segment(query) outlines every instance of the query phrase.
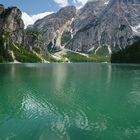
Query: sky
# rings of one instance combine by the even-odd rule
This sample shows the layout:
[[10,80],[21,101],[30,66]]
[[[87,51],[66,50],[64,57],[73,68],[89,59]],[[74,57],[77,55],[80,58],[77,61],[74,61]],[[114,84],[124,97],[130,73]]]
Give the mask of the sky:
[[57,11],[62,7],[64,7],[70,5],[74,5],[78,8],[84,5],[88,0],[0,0],[0,3],[4,5],[5,7],[16,6],[21,10],[23,14],[22,13],[22,18],[24,21],[25,27],[26,27],[31,24],[32,24],[38,19],[42,18],[47,15]]
[[42,13],[48,11],[56,11],[54,12],[59,11],[57,10],[61,8],[59,7],[63,7],[69,5],[74,5],[78,6],[79,4],[79,6],[85,3],[88,0],[0,0],[0,3],[6,6],[6,7],[11,6],[16,6],[23,11],[29,14],[30,15],[34,15],[40,13]]

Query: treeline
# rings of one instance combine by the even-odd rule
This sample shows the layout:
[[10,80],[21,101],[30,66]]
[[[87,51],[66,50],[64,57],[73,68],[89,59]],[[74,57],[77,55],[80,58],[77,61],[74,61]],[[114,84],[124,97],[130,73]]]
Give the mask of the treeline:
[[140,63],[140,40],[134,43],[134,44],[129,46],[124,49],[123,49],[118,52],[112,54],[111,58],[111,62],[114,63]]
[[90,53],[92,54],[88,54],[88,58],[87,56],[84,56],[80,54],[71,52],[67,52],[66,56],[65,54],[64,57],[68,58],[70,62],[109,62],[110,61],[110,57],[109,56],[97,55]]

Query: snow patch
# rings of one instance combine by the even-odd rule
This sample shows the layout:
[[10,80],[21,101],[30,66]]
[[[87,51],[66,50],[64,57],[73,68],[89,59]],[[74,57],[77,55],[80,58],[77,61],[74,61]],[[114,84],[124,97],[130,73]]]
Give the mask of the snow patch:
[[108,1],[103,4],[107,5],[109,4],[109,1]]
[[140,22],[139,25],[135,26],[131,26],[132,32],[133,30],[134,35],[136,35],[140,36]]

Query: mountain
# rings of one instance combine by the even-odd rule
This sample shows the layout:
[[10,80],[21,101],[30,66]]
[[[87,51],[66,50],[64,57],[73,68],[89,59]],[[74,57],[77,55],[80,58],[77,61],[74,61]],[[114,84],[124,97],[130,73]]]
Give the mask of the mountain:
[[74,34],[79,30],[81,29],[91,22],[97,19],[99,15],[103,12],[104,8],[107,6],[108,0],[96,0],[94,1],[90,1],[85,4],[85,6],[78,10],[75,18],[73,21],[72,25],[73,33]]
[[22,20],[21,19],[21,11],[16,7],[12,7],[5,9],[3,5],[0,5],[0,34],[5,33],[6,35],[6,33],[10,35],[11,37],[10,39],[14,42],[22,43],[23,33],[24,25]]
[[86,3],[85,6],[80,9],[77,9],[73,6],[68,6],[61,9],[56,13],[51,14],[41,19],[36,21],[35,24],[25,29],[24,28],[23,20],[21,18],[21,11],[16,7],[4,8],[4,6],[0,4],[0,62],[18,61],[21,62],[32,62],[53,61],[57,61],[62,62],[66,61],[79,62],[86,61],[84,62],[103,61],[110,61],[111,55],[115,54],[121,50],[124,50],[129,46],[135,47],[134,43],[139,40],[140,34],[140,0],[91,0]]
[[60,49],[61,45],[61,39],[63,35],[63,33],[71,32],[71,24],[73,20],[76,15],[76,8],[73,6],[69,6],[61,9],[56,13],[49,15],[42,19],[37,21],[33,26],[33,28],[37,29],[39,32],[43,37],[46,42],[47,46],[48,44],[49,50],[57,49],[56,50]]
[[6,8],[2,5],[0,5],[0,62],[11,62],[15,61],[24,62],[41,62],[45,60],[39,55],[45,53],[43,54],[47,55],[47,48],[45,45],[45,43],[42,38],[37,32],[30,30],[24,30],[24,26],[23,21],[21,18],[22,13],[21,12],[17,7],[12,7]]
[[140,0],[109,0],[111,1],[105,0],[94,0],[87,2],[85,6],[78,10],[77,11],[75,7],[71,6],[63,8],[61,10],[42,19],[37,21],[34,25],[33,28],[37,29],[41,35],[42,35],[48,46],[49,51],[57,51],[61,50],[63,45],[67,49],[77,52],[89,53],[91,51],[96,54],[100,54],[105,53],[103,54],[110,55],[115,51],[124,48],[129,45],[133,44],[137,40],[137,36],[140,36],[140,18],[139,14],[140,8]]
[[136,36],[140,36],[140,1],[138,0],[110,0],[109,4],[105,7],[103,6],[99,11],[96,18],[93,18],[93,20],[90,20],[89,23],[79,30],[78,30],[73,38],[66,46],[66,48],[76,51],[80,52],[84,52],[86,53],[90,51],[92,51],[96,54],[101,51],[106,49],[107,53],[110,54],[115,50],[118,50],[126,47],[126,46],[131,44],[136,41]]

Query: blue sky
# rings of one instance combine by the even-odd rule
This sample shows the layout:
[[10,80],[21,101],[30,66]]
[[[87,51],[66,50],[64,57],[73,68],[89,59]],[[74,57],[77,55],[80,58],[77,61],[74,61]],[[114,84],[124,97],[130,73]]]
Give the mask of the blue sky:
[[44,12],[49,11],[57,11],[60,7],[52,0],[1,0],[0,3],[1,3],[7,7],[10,6],[16,6],[23,11],[29,14],[29,15],[33,15],[35,14]]
[[34,22],[52,13],[57,11],[62,7],[70,5],[74,5],[78,8],[84,5],[88,0],[0,0],[0,4],[3,4],[5,7],[16,6],[22,11],[22,18],[24,22],[25,26],[25,28],[29,25],[30,25],[34,24]]
[[61,7],[68,5],[79,5],[77,4],[81,5],[87,1],[88,0],[1,0],[0,3],[6,6],[6,7],[11,6],[16,6],[23,11],[29,14],[30,15],[34,15],[40,13],[42,13],[48,11],[48,12],[50,11],[54,11],[54,12],[58,11]]

